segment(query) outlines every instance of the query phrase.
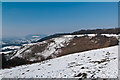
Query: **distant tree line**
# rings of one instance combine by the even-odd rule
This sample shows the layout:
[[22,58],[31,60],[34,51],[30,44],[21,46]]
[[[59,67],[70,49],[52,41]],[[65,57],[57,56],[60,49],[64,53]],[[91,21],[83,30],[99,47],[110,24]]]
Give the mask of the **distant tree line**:
[[111,28],[109,29],[97,29],[89,30],[91,29],[86,30],[82,30],[73,32],[72,34],[119,34],[120,32],[120,28]]

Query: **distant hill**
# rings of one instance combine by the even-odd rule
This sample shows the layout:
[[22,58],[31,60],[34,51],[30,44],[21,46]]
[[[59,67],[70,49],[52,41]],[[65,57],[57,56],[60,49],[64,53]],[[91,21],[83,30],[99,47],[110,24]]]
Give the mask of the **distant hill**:
[[97,29],[89,30],[91,29],[85,30],[81,30],[73,32],[72,34],[119,34],[120,32],[120,28],[111,28],[109,29]]
[[74,35],[87,34],[119,34],[120,32],[120,28],[112,28],[108,29],[95,29],[81,30],[70,33],[59,33],[47,36],[37,41],[37,42],[41,42],[49,39],[59,37],[65,35]]
[[0,44],[3,46],[1,47],[12,46],[22,46],[24,44],[33,43],[40,39],[45,37],[46,36],[48,35],[40,34],[30,34],[28,35],[27,35],[23,37],[8,37],[2,38],[2,40]]

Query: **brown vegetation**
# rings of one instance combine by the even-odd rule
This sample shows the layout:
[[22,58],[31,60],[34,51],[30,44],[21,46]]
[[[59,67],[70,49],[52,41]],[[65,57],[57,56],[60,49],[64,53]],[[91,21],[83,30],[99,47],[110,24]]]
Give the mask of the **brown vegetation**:
[[87,36],[81,37],[76,37],[70,41],[69,45],[68,45],[65,47],[60,50],[62,50],[61,53],[60,53],[56,56],[61,56],[71,54],[73,53],[85,51],[95,49],[103,48],[116,45],[118,44],[118,40],[114,37],[109,37],[98,35],[96,36],[91,38]]

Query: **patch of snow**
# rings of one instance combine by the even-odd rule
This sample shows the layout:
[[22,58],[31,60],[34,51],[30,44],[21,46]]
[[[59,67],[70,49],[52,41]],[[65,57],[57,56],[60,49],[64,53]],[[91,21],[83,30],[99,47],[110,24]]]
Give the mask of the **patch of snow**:
[[97,35],[95,34],[82,34],[78,35],[66,35],[63,37],[72,37],[72,38],[76,36],[78,37],[82,37],[86,35],[88,36],[92,36],[93,37]]
[[37,38],[41,36],[31,36]]
[[2,54],[8,54],[12,52],[13,51],[9,51],[5,52],[0,52],[0,54],[4,53]]
[[[23,51],[24,51],[30,47],[28,44],[27,46],[23,46],[25,47],[17,51],[17,54],[15,51],[13,54],[14,56],[11,57],[11,59],[12,59],[16,57],[23,57],[21,55]],[[14,55],[14,54],[15,54],[16,55]]]
[[[69,37],[71,38],[67,37],[63,36],[63,37],[54,38],[50,39],[54,41],[55,42],[51,42],[43,52],[39,53],[36,54],[44,54],[41,56],[44,56],[46,58],[50,56],[51,55],[52,55],[55,57],[56,54],[59,54],[57,53],[61,51],[57,48],[59,48],[64,47],[64,43],[67,43],[73,38]],[[59,50],[56,50],[57,49]],[[53,54],[53,53],[54,53],[55,54]]]
[[106,36],[109,37],[118,37],[118,35],[116,34],[101,34]]
[[2,50],[9,49],[19,49],[21,47],[19,46],[6,46],[8,47],[3,47]]

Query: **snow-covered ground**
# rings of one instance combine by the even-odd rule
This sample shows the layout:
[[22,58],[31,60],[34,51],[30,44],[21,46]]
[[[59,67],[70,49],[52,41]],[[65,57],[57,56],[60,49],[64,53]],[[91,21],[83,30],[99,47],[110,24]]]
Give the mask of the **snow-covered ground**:
[[115,46],[111,47],[105,48],[93,50],[77,53],[72,54],[60,57],[45,61],[38,63],[36,63],[28,65],[18,66],[14,68],[8,69],[6,69],[0,70],[0,76],[4,78],[52,78],[50,77],[55,78],[74,78],[72,77],[76,76],[81,73],[80,77],[84,76],[81,74],[86,74],[84,75],[88,78],[94,77],[95,78],[99,77],[102,78],[117,78],[118,76],[118,46]]

